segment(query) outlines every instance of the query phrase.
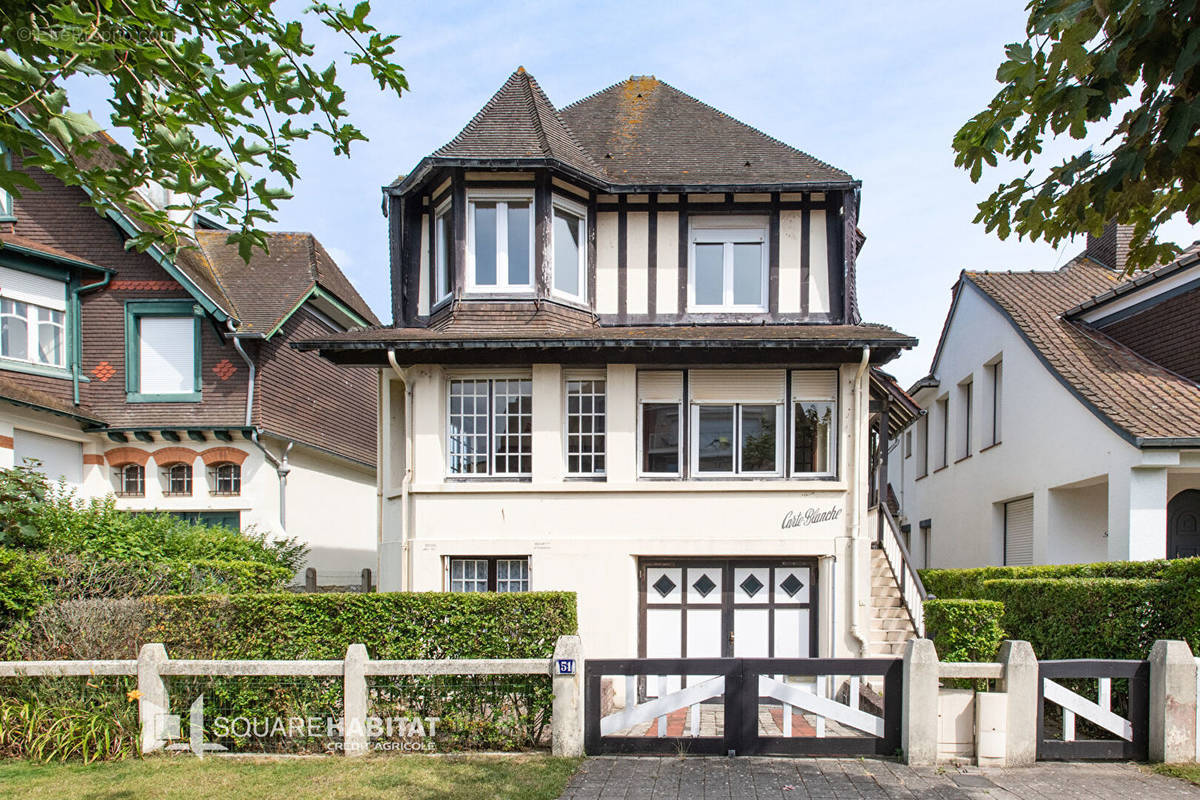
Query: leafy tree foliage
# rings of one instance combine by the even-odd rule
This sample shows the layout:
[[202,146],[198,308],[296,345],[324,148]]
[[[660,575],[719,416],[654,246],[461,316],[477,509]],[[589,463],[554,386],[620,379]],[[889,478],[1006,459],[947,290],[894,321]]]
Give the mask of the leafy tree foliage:
[[[283,16],[273,0],[4,0],[0,16],[0,141],[29,164],[43,168],[67,184],[87,187],[93,205],[103,212],[123,206],[143,228],[131,244],[143,249],[157,243],[169,250],[180,243],[188,212],[199,210],[235,229],[231,237],[247,260],[253,246],[265,247],[264,223],[268,223],[300,173],[291,153],[294,142],[316,136],[328,138],[335,154],[348,155],[352,143],[366,138],[350,121],[334,63],[320,63],[300,21]],[[369,2],[350,8],[319,1],[305,9],[304,16],[336,32],[348,45],[350,63],[367,69],[381,89],[399,93],[408,87],[401,67],[391,62],[397,36],[380,32],[368,22]],[[108,83],[111,126],[128,132],[136,145],[129,151],[101,132],[92,117],[72,111],[66,81],[76,75],[93,76]],[[26,175],[0,162],[0,189],[14,193],[37,188]],[[170,191],[173,201],[164,210],[141,201],[135,190],[153,184]],[[48,133],[61,149],[38,135]]]
[[1047,137],[1065,134],[1078,141],[1111,130],[1096,147],[1088,147],[1046,170],[1029,169],[1023,176],[1002,184],[980,205],[976,220],[1005,239],[1011,232],[1055,245],[1075,233],[1100,233],[1109,219],[1134,226],[1128,266],[1131,271],[1169,260],[1179,249],[1157,239],[1156,230],[1179,212],[1193,225],[1200,220],[1200,72],[1200,28],[1197,24],[1198,0],[1031,0],[1028,5],[1027,41],[1008,45],[996,78],[1002,86],[987,108],[968,121],[954,136],[955,164],[969,171],[972,181],[979,182],[985,165],[996,166],[1000,159],[1029,164],[1041,153]]

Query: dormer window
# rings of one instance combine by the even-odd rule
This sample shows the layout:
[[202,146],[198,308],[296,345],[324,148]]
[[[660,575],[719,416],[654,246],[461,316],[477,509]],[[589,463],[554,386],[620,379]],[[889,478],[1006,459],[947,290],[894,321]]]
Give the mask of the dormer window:
[[766,311],[767,263],[767,222],[764,217],[696,217],[691,220],[688,274],[688,310],[698,312],[723,312]]
[[0,266],[0,357],[39,366],[62,368],[66,366],[66,284],[60,280]]
[[467,240],[467,287],[469,291],[484,293],[528,293],[533,291],[532,254],[534,250],[533,192],[518,190],[476,190],[468,195]]
[[556,196],[553,201],[552,245],[553,249],[553,293],[578,302],[586,302],[586,249],[584,245],[586,238],[586,209],[581,204]]
[[434,259],[434,306],[450,297],[452,284],[451,271],[451,254],[453,250],[453,236],[450,212],[451,202],[448,198],[436,210],[434,220],[434,240],[435,244]]

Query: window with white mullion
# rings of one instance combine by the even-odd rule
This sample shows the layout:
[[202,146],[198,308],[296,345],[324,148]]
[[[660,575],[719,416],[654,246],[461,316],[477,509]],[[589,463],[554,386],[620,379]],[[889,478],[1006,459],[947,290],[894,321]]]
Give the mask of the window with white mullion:
[[783,406],[776,404],[693,404],[692,409],[692,470],[698,476],[777,476],[781,474],[779,424]]
[[524,558],[517,559],[497,559],[496,566],[496,592],[523,592],[529,590],[529,583],[528,560]]
[[697,311],[766,311],[767,265],[767,232],[765,224],[748,224],[744,227],[711,228],[695,226],[701,222],[695,221],[691,233],[691,245],[688,292],[690,309]]
[[36,364],[61,367],[65,366],[65,312],[7,298],[0,298],[0,356]]
[[488,592],[488,561],[484,559],[463,559],[457,558],[450,561],[450,591],[455,592]]
[[451,256],[453,249],[452,225],[450,214],[451,201],[447,199],[436,209],[434,225],[434,289],[433,301],[435,305],[448,298],[452,290],[451,267]]
[[499,476],[528,477],[532,472],[532,381],[527,378],[508,379],[455,379],[450,381],[447,432],[448,473],[452,476]]
[[467,224],[468,252],[468,289],[477,292],[532,292],[534,237],[533,215],[534,207],[532,193],[509,192],[497,193],[479,190],[469,194]]
[[603,475],[605,471],[606,415],[606,392],[604,379],[568,379],[566,383],[566,415],[567,473],[571,475]]
[[493,381],[494,404],[493,423],[493,474],[500,475],[526,476],[532,474],[532,381],[528,379],[509,379]]
[[455,380],[451,382],[449,404],[449,427],[448,446],[450,475],[487,474],[489,465],[490,417],[490,388],[488,380]]

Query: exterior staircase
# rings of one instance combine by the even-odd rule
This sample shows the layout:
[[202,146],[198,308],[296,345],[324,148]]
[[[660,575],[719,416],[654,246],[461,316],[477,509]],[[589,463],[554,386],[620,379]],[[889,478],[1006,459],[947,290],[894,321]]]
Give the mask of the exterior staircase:
[[870,656],[902,656],[905,642],[916,635],[912,621],[904,604],[897,578],[894,574],[884,550],[875,546],[871,550],[871,611],[868,640]]

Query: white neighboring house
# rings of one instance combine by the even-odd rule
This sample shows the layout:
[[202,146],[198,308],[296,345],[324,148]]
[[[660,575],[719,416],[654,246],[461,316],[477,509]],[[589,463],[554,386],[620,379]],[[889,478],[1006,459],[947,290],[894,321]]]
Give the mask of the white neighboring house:
[[1123,273],[1128,229],[1110,224],[1102,238],[1089,238],[1086,251],[1056,272],[964,272],[953,289],[953,300],[929,374],[909,390],[925,412],[902,434],[890,458],[889,475],[916,563],[932,567],[1046,564],[1148,559],[1200,555],[1200,292],[1200,256],[1195,245],[1175,262],[1128,280]]

